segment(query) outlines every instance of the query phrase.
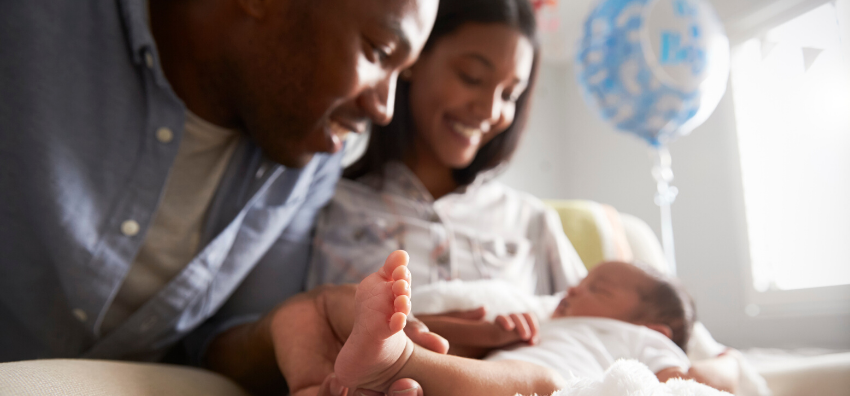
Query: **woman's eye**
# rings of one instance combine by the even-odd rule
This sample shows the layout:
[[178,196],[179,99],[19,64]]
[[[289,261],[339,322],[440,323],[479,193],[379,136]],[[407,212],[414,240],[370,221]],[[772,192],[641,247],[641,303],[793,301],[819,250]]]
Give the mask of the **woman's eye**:
[[514,94],[507,91],[503,93],[502,98],[504,101],[513,102],[517,102],[519,98],[520,94]]

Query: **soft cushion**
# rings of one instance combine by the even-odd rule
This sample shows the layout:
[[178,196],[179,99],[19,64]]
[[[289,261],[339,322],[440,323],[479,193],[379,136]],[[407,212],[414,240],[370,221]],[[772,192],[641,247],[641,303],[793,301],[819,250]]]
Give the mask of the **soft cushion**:
[[192,368],[161,364],[137,363],[75,359],[51,359],[0,363],[0,394],[7,396],[25,395],[104,396],[143,396],[147,395],[166,396],[174,395],[247,396],[246,392],[233,382],[222,376],[208,371]]

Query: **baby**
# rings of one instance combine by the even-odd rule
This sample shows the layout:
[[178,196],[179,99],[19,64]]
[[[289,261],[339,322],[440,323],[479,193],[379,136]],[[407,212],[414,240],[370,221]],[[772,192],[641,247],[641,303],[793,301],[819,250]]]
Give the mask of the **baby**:
[[484,361],[437,354],[415,345],[402,333],[410,307],[410,274],[406,267],[408,256],[399,250],[390,255],[382,268],[361,282],[355,296],[354,326],[335,363],[334,370],[342,385],[385,391],[390,383],[400,378],[412,378],[422,385],[427,394],[446,395],[549,394],[565,386],[564,376],[598,376],[617,358],[633,358],[645,363],[663,381],[675,377],[687,377],[688,361],[680,347],[686,344],[693,322],[693,309],[689,298],[672,284],[631,264],[613,262],[600,264],[577,286],[571,289],[553,313],[551,321],[541,327],[538,345],[497,352]]

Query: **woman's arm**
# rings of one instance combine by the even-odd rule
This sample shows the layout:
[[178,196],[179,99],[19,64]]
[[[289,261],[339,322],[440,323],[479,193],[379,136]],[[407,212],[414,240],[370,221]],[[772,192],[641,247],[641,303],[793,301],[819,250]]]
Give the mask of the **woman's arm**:
[[740,365],[739,360],[742,356],[738,351],[730,348],[716,357],[698,361],[692,363],[692,367],[687,374],[692,378],[699,382],[720,390],[735,394],[737,393],[740,380]]
[[679,367],[670,367],[660,371],[656,373],[656,376],[661,383],[665,383],[672,378],[693,379],[686,371]]
[[736,351],[731,349],[717,357],[694,362],[689,370],[685,371],[678,367],[672,367],[664,369],[656,373],[658,380],[663,383],[672,378],[691,379],[719,390],[731,393],[736,394],[738,386],[739,374],[739,365],[736,354],[740,354]]

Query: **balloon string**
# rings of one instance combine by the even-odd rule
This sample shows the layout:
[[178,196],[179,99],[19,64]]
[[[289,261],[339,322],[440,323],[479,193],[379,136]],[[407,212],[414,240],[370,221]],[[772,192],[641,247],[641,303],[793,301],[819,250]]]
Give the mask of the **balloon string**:
[[652,150],[654,161],[654,165],[652,169],[653,178],[656,180],[657,190],[655,197],[655,203],[660,207],[661,217],[661,230],[663,247],[667,261],[669,275],[676,276],[676,266],[671,209],[671,205],[675,200],[678,193],[678,189],[670,184],[674,178],[671,165],[671,157],[669,151],[666,146],[660,146]]

